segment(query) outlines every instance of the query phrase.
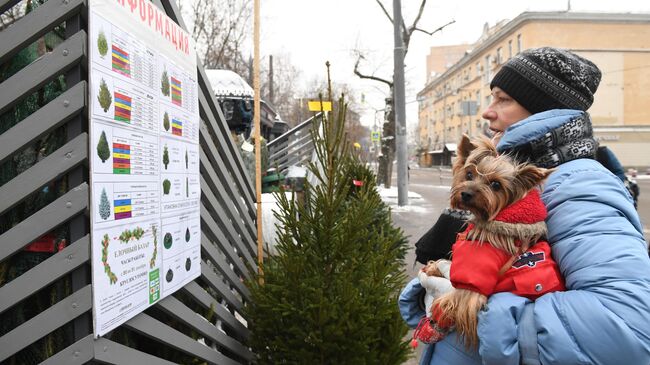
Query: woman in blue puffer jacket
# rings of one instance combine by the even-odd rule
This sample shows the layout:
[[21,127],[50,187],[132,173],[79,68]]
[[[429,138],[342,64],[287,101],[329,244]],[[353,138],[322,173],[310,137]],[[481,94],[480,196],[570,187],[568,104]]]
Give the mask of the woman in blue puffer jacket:
[[[553,48],[540,48],[526,51],[510,59],[495,76],[491,84],[493,100],[483,114],[492,130],[502,135],[496,148],[502,153],[509,153],[521,161],[529,161],[540,167],[557,168],[544,185],[542,198],[548,209],[548,240],[566,283],[567,291],[547,294],[534,301],[508,293],[494,294],[479,315],[479,349],[469,349],[452,333],[442,341],[425,349],[420,363],[428,365],[463,364],[650,364],[650,263],[640,221],[630,196],[621,181],[594,159],[597,147],[587,110],[591,105],[602,74],[592,62],[565,50]],[[402,292],[399,301],[402,316],[412,328],[424,314],[420,304],[422,289],[416,277]]]

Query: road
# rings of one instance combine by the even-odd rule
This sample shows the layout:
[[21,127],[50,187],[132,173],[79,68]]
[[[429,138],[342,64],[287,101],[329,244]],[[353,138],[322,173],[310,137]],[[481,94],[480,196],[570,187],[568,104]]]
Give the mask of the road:
[[[440,170],[436,168],[410,168],[410,174],[409,191],[416,193],[422,198],[411,198],[409,206],[404,208],[393,206],[393,218],[396,224],[402,228],[409,237],[412,249],[407,257],[408,271],[413,277],[417,268],[413,268],[415,257],[413,246],[418,239],[431,227],[441,212],[448,204],[451,175],[450,170]],[[647,241],[650,237],[650,177],[636,179],[640,189],[638,205],[638,210],[641,220],[644,225],[644,232]],[[393,180],[394,186],[397,181]]]

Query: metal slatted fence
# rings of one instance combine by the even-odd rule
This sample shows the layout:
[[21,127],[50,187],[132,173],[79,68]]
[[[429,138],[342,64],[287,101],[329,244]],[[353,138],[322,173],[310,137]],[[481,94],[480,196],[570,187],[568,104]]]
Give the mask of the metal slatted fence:
[[[29,10],[25,1],[0,0],[4,26],[0,31],[0,364],[82,364],[96,361],[112,364],[156,364],[179,363],[240,364],[252,362],[253,355],[247,345],[249,330],[242,310],[251,295],[243,283],[256,263],[256,240],[254,192],[203,69],[199,62],[200,147],[202,250],[202,269],[200,277],[102,338],[94,339],[92,333],[92,293],[90,275],[88,152],[88,114],[87,3],[83,0],[31,1]],[[156,0],[155,4],[184,28],[179,11],[173,2]],[[37,252],[29,249],[34,241],[44,237],[53,237],[55,252]]]
[[306,165],[313,157],[314,146],[311,132],[314,127],[319,128],[321,119],[321,113],[318,113],[280,136],[279,136],[267,144],[269,151],[269,166],[277,169],[278,172],[285,173],[290,166],[299,164]]

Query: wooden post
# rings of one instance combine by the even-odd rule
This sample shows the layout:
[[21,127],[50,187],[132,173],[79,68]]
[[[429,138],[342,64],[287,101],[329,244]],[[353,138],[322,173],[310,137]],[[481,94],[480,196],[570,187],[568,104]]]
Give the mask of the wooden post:
[[[258,274],[263,275],[262,269],[263,257],[262,217],[261,194],[261,147],[260,140],[261,136],[260,132],[261,128],[260,121],[260,0],[254,0],[254,56],[253,71],[254,105],[254,128],[255,150],[255,164],[256,168],[255,179],[257,209],[256,220],[257,224]],[[260,276],[260,284],[264,281]]]

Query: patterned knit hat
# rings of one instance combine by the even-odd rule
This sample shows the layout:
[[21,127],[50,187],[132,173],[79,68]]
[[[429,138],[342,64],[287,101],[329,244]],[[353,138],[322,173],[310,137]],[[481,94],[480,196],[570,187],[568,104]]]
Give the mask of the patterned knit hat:
[[585,111],[593,104],[593,96],[601,79],[601,73],[597,66],[589,60],[563,49],[544,47],[524,51],[509,60],[495,76],[490,85],[491,89],[497,86],[503,90],[532,114],[553,109],[575,109]]

